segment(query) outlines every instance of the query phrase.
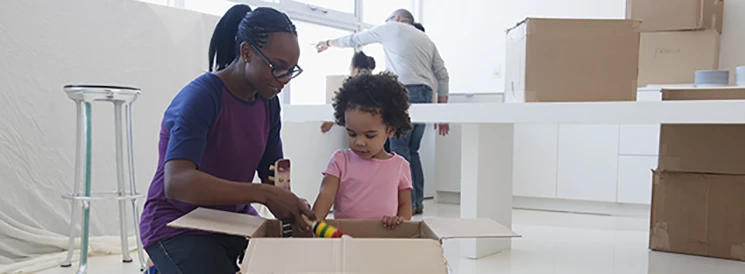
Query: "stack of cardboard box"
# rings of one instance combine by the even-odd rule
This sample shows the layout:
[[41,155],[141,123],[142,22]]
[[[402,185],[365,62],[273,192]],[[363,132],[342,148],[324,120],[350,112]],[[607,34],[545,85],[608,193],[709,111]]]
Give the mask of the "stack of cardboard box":
[[[745,125],[682,125],[662,124],[660,134],[658,169],[654,171],[650,229],[650,249],[654,250],[745,261]],[[721,88],[694,88],[662,89],[662,100],[745,100],[745,87],[723,87]]]
[[722,30],[722,21],[724,6],[723,0],[627,0],[626,15],[627,19],[640,20],[641,37],[640,42],[638,86],[642,87],[652,84],[668,85],[673,84],[694,84],[696,70],[714,70],[719,68],[720,35]]

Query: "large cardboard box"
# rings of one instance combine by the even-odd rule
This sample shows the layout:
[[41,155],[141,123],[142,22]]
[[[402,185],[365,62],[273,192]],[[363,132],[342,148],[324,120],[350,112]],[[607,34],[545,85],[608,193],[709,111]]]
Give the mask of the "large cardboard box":
[[[660,132],[660,137],[658,170],[666,171],[727,174],[745,174],[745,125],[694,124],[662,124]],[[662,100],[745,100],[745,87],[723,87],[721,88],[672,88],[662,89]]]
[[243,236],[251,238],[241,268],[241,273],[261,274],[278,273],[288,274],[307,273],[403,274],[408,273],[425,274],[448,273],[449,269],[443,254],[441,243],[444,239],[461,238],[512,238],[521,236],[490,219],[426,219],[422,221],[407,221],[391,231],[381,226],[381,222],[376,220],[327,220],[327,222],[353,238],[330,239],[322,238],[312,238],[310,233],[297,230],[293,231],[296,238],[279,238],[281,234],[281,224],[276,220],[264,219],[260,217],[203,208],[199,208],[169,224],[171,226]]
[[685,30],[714,29],[721,33],[722,29],[724,8],[723,0],[626,0],[626,18],[629,19],[641,20],[641,32]]
[[650,235],[649,245],[652,250],[704,256],[745,261],[745,200],[743,196],[745,192],[745,175],[728,175],[693,173],[665,172],[656,171],[654,175],[651,212]]
[[528,18],[507,31],[506,58],[505,102],[560,102],[583,101],[636,101],[639,48],[639,37],[638,20],[560,19]]
[[695,31],[655,32],[641,33],[640,41],[638,85],[642,87],[652,84],[664,85],[671,84],[691,84],[695,82],[695,70],[715,70],[719,68],[720,43],[720,34],[714,30]]

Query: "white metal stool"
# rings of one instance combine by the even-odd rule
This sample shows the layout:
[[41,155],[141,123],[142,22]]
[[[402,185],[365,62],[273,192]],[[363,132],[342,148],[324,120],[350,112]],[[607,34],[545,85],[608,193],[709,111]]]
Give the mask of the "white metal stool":
[[[75,178],[72,194],[63,194],[63,198],[72,200],[72,212],[67,257],[61,267],[71,267],[76,231],[76,215],[82,209],[83,216],[81,241],[80,264],[77,274],[86,273],[87,269],[91,202],[95,200],[118,200],[122,255],[123,261],[128,263],[133,261],[129,254],[126,220],[127,201],[131,202],[138,255],[142,271],[146,268],[139,228],[139,212],[136,201],[146,195],[136,193],[132,138],[132,104],[141,92],[138,88],[113,86],[83,85],[68,85],[63,88],[68,97],[76,103],[77,113],[77,120]],[[97,101],[110,102],[114,104],[114,120],[117,179],[118,191],[113,193],[91,193],[91,189],[92,137],[91,104]],[[129,190],[126,189],[124,168],[123,127],[122,114],[123,110],[125,116],[127,147],[127,154],[129,177]],[[84,183],[83,193],[80,192],[80,182]],[[84,178],[81,178],[81,169],[84,170]],[[80,202],[81,209],[77,207]]]

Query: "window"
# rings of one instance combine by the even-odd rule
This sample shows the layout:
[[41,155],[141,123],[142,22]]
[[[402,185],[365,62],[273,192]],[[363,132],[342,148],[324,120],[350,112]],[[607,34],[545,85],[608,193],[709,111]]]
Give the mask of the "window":
[[160,5],[167,6],[171,5],[171,0],[136,0],[138,1],[147,3],[156,4]]
[[406,9],[413,13],[416,13],[413,9],[413,0],[362,0],[362,18],[364,22],[369,24],[378,25],[384,23],[391,13],[396,10],[402,8]]
[[227,10],[234,6],[238,4],[238,3],[232,1],[222,0],[183,0],[185,10],[186,9],[219,16],[223,16]]
[[295,1],[309,5],[313,7],[324,9],[329,9],[341,12],[346,13],[354,14],[355,10],[355,0],[295,0]]
[[305,71],[302,74],[290,82],[290,104],[326,104],[326,76],[333,75],[348,75],[350,65],[354,50],[350,48],[341,49],[339,48],[331,48],[322,53],[317,53],[315,49],[315,44],[320,41],[336,38],[353,33],[350,31],[323,26],[300,21],[294,21],[299,37],[299,41],[301,53],[298,65]]

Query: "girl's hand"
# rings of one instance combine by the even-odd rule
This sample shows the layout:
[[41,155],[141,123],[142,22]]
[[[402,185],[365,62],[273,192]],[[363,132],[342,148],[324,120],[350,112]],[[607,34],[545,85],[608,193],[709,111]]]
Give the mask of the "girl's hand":
[[390,230],[395,228],[404,221],[402,217],[396,216],[384,216],[382,219],[382,225],[386,228]]
[[321,131],[322,133],[326,133],[326,132],[330,131],[334,124],[333,122],[324,122],[321,126]]

